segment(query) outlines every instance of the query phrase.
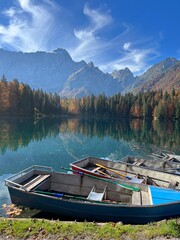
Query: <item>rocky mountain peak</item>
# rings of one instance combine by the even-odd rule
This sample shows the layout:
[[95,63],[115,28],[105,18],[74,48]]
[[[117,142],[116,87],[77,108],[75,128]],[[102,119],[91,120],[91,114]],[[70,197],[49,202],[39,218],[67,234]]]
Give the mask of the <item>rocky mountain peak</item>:
[[62,57],[66,59],[68,59],[72,60],[71,56],[70,55],[65,49],[61,48],[58,48],[54,50],[53,53],[56,54],[57,54]]
[[126,68],[119,70],[114,70],[111,75],[113,76],[113,78],[120,80],[120,79],[128,77],[133,77],[133,75],[129,68],[126,67]]
[[94,68],[94,65],[92,61],[90,62],[86,65],[90,68]]
[[135,79],[132,73],[129,68],[126,67],[125,69],[117,70],[113,71],[111,75],[113,78],[118,80],[118,82],[120,82],[124,88],[128,86],[132,83],[133,83]]
[[4,75],[8,80],[17,79],[21,82],[29,84],[34,89],[40,88],[48,92],[56,92],[66,97],[83,96],[92,94],[97,95],[104,92],[107,96],[111,96],[116,93],[123,93],[136,90],[139,91],[147,91],[156,85],[156,90],[163,86],[163,80],[166,87],[169,83],[169,89],[175,87],[179,86],[179,61],[174,58],[168,58],[154,65],[143,74],[135,78],[129,68],[125,68],[120,70],[116,70],[109,74],[102,71],[91,62],[87,63],[83,60],[79,62],[73,61],[69,53],[64,48],[59,48],[51,52],[46,52],[42,51],[27,53],[11,51],[0,49],[0,76]]

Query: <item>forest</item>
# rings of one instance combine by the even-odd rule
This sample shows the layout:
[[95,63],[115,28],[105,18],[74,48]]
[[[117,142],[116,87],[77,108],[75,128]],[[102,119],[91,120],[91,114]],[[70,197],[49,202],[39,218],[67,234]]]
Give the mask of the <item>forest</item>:
[[174,89],[170,92],[160,90],[148,92],[142,92],[137,94],[127,93],[123,95],[119,93],[109,97],[105,96],[105,94],[101,94],[98,96],[93,95],[79,98],[62,98],[56,93],[46,93],[40,89],[36,90],[32,89],[28,84],[20,83],[16,79],[12,81],[7,81],[3,75],[0,81],[0,116],[46,116],[53,115],[60,116],[64,115],[77,116],[87,116],[121,118],[138,118],[161,119],[180,119],[180,89],[176,90]]

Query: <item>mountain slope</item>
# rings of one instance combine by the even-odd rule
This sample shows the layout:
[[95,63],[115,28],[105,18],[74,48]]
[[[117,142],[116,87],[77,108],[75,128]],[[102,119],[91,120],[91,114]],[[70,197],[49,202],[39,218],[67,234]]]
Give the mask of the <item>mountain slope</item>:
[[64,97],[71,97],[75,96],[77,97],[81,97],[85,95],[98,95],[101,93],[105,93],[106,96],[110,96],[118,92],[121,92],[123,88],[122,89],[121,83],[120,83],[109,74],[106,74],[102,72],[99,68],[95,67],[94,66],[92,62],[91,62],[76,72],[69,76],[69,77],[64,85],[64,89],[60,92],[60,95]]
[[139,86],[132,91],[136,93],[139,92],[146,91],[150,91],[154,90],[163,89],[163,91],[169,91],[173,89],[171,88],[176,88],[174,89],[180,88],[180,62],[179,62],[171,68],[166,72],[164,73],[160,76],[154,78],[154,79],[147,81]]
[[114,71],[110,74],[102,72],[99,68],[95,67],[92,62],[88,64],[84,61],[77,62],[73,61],[71,57],[67,51],[63,49],[58,49],[53,52],[38,52],[32,53],[12,52],[0,49],[0,76],[5,75],[8,80],[18,79],[21,82],[29,84],[31,88],[39,88],[47,92],[55,92],[60,93],[61,96],[66,97],[80,97],[90,95],[98,95],[101,93],[105,93],[108,97],[118,92],[125,93],[132,90],[135,93],[142,91],[162,89],[165,90],[179,87],[179,61],[174,58],[168,58],[156,64],[150,68],[143,74],[140,76],[134,77],[131,71],[127,68]]
[[143,91],[147,91],[146,86],[148,86],[148,84],[152,86],[150,89],[153,90],[153,85],[155,85],[167,71],[171,69],[179,62],[177,59],[173,58],[168,58],[154,65],[150,68],[143,74],[137,77],[133,84],[132,84],[125,89],[124,90],[123,92],[133,91],[134,92]]
[[132,84],[135,80],[135,78],[130,70],[126,67],[127,68],[123,69],[116,71],[118,70],[113,71],[111,75],[113,78],[118,80],[118,81],[121,85],[123,89],[127,87]]
[[16,52],[6,51],[0,48],[0,76],[5,75],[8,80],[11,80],[15,78],[24,83],[28,83],[31,87],[36,88],[41,88],[46,91],[50,91],[53,92],[62,90],[63,85],[70,74],[71,74],[86,65],[85,61],[78,62],[74,62],[67,51],[63,49],[58,49],[51,53],[44,52],[28,53]]

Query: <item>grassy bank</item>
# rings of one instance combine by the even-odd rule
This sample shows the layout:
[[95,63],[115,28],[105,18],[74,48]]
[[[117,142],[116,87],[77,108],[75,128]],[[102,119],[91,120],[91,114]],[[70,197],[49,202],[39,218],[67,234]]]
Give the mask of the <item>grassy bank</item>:
[[39,239],[54,239],[52,240],[59,239],[70,240],[74,239],[78,240],[83,239],[87,240],[112,239],[136,240],[153,239],[176,239],[180,238],[180,219],[176,219],[165,221],[144,225],[123,225],[120,223],[107,223],[103,224],[97,223],[90,223],[86,222],[82,223],[76,222],[64,222],[56,220],[56,221],[40,219],[10,219],[0,218],[0,239]]

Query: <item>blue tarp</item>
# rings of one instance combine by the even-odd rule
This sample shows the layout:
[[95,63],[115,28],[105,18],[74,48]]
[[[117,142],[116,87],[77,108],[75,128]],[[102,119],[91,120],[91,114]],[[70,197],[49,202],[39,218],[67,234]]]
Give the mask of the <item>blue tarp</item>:
[[152,202],[153,205],[167,203],[171,202],[175,202],[180,201],[180,191],[177,191],[172,189],[158,188],[160,187],[149,186],[150,192],[151,192]]

